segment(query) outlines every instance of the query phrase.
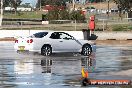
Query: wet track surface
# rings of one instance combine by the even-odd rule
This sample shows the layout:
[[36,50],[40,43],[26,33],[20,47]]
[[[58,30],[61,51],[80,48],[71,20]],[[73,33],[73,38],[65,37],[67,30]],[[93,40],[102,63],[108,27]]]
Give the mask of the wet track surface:
[[[92,56],[85,57],[78,54],[55,54],[49,57],[44,57],[37,53],[32,53],[28,52],[18,53],[13,50],[13,42],[0,42],[0,88],[82,88],[80,83],[81,73],[81,69],[82,67],[86,68],[84,69],[89,71],[89,75],[90,79],[125,79],[132,80],[132,47],[130,46],[115,46],[97,45],[97,49],[96,52],[91,55]],[[96,88],[132,88],[132,86],[104,86],[96,87],[98,86],[92,87]]]

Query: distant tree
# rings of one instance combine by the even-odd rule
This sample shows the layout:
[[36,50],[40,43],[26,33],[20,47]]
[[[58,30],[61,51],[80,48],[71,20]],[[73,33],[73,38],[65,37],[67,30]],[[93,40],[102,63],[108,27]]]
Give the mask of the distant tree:
[[121,16],[121,12],[122,10],[126,10],[128,13],[128,17],[131,18],[132,18],[132,9],[131,11],[132,7],[132,0],[113,0],[118,6],[119,12],[119,16]]
[[81,10],[77,10],[79,11],[72,11],[69,16],[71,17],[68,17],[72,20],[75,20],[83,22],[86,18],[84,17],[86,16],[81,13]]
[[47,19],[50,20],[69,20],[69,11],[65,10],[53,9],[55,10],[50,10],[46,15]]
[[26,4],[21,4],[20,7],[31,8],[31,7],[30,3],[24,3]]
[[40,8],[40,4],[42,3],[40,3],[41,1],[42,0],[37,0],[36,7],[36,8]]
[[3,0],[3,3],[4,7],[9,6],[16,8],[15,9],[15,13],[16,13],[18,5],[19,7],[22,1],[20,0]]
[[11,4],[10,0],[3,0],[3,7],[11,6]]
[[57,9],[49,11],[46,15],[46,19],[49,20],[76,20],[78,22],[84,22],[86,19],[84,15],[80,13],[82,12],[80,11],[73,11],[69,13],[69,11],[67,10],[62,10]]
[[20,0],[11,0],[11,3],[12,5],[15,9],[15,15],[16,13],[18,5],[19,7],[22,1]]
[[41,6],[50,5],[63,6],[67,5],[66,4],[66,2],[71,2],[71,0],[38,0],[36,6],[38,8],[40,8],[40,3],[41,5]]

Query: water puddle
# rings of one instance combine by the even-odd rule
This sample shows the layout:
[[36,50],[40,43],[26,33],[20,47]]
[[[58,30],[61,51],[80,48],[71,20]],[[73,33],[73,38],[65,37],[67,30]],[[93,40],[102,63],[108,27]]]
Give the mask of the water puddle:
[[[97,46],[97,51],[90,56],[86,57],[82,56],[78,54],[70,54],[72,55],[66,54],[54,54],[53,56],[47,57],[41,56],[41,55],[37,53],[33,54],[29,53],[17,53],[8,47],[10,49],[5,49],[5,51],[4,52],[0,51],[0,53],[2,52],[0,59],[0,87],[5,88],[25,88],[23,87],[32,88],[80,88],[81,86],[80,82],[81,76],[81,69],[83,66],[85,70],[88,70],[90,79],[127,79],[132,80],[132,50],[130,47],[114,46]],[[131,88],[132,86],[127,86],[123,87],[119,86],[113,86],[101,86],[100,87],[94,86],[88,88],[123,88],[128,87],[126,88]],[[9,50],[10,52],[7,51]]]

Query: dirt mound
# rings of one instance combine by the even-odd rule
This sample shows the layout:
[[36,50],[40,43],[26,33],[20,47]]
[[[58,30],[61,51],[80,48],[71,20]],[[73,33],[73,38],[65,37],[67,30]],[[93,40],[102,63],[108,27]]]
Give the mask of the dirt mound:
[[[75,6],[77,8],[81,8],[79,7],[83,8],[90,7],[95,7],[97,9],[107,9],[108,7],[108,2],[104,2],[100,3],[90,3],[84,4],[86,5],[76,3]],[[109,5],[110,10],[112,8],[117,8],[117,6],[114,2],[110,2]],[[70,8],[72,8],[72,4],[70,4]]]
[[8,37],[4,38],[0,38],[0,41],[15,41],[15,38],[11,37]]

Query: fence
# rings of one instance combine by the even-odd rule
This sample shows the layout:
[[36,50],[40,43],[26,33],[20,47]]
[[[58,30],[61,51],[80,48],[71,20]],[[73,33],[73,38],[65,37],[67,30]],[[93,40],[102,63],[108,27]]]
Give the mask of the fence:
[[[9,20],[3,20],[3,27],[1,28],[24,28],[29,27],[27,28],[31,27],[30,28],[34,27],[35,29],[35,27],[39,28],[37,27],[42,28],[51,28],[57,30],[57,29],[62,30],[70,30],[74,31],[72,30],[76,31],[77,30],[88,29],[88,21],[85,21],[85,23],[78,23],[77,21],[67,20],[54,20],[49,22],[49,24],[42,25],[42,21],[41,20],[37,21],[39,20],[24,20],[18,19],[20,20],[15,20],[9,21],[11,20],[7,21]],[[123,19],[118,18],[114,18],[114,19],[110,17],[109,19],[103,18],[100,19],[99,17],[96,17],[95,24],[96,24],[95,31],[101,31],[110,30],[114,30],[114,26],[116,28],[119,26],[125,26],[120,28],[120,29],[122,28],[123,29],[127,29],[127,28],[131,30],[132,30],[132,18],[121,18]],[[115,31],[117,31],[116,29]]]
[[[114,32],[114,27],[118,28],[117,27],[123,28],[126,29],[128,28],[124,28],[127,27],[131,29],[132,29],[132,18],[123,18],[121,19],[97,19],[96,24],[96,29],[100,29],[100,31],[109,30],[113,30]],[[124,29],[122,29],[122,30],[123,30]],[[119,30],[118,29],[118,31],[119,31]],[[123,26],[124,26],[124,27],[123,27]]]

